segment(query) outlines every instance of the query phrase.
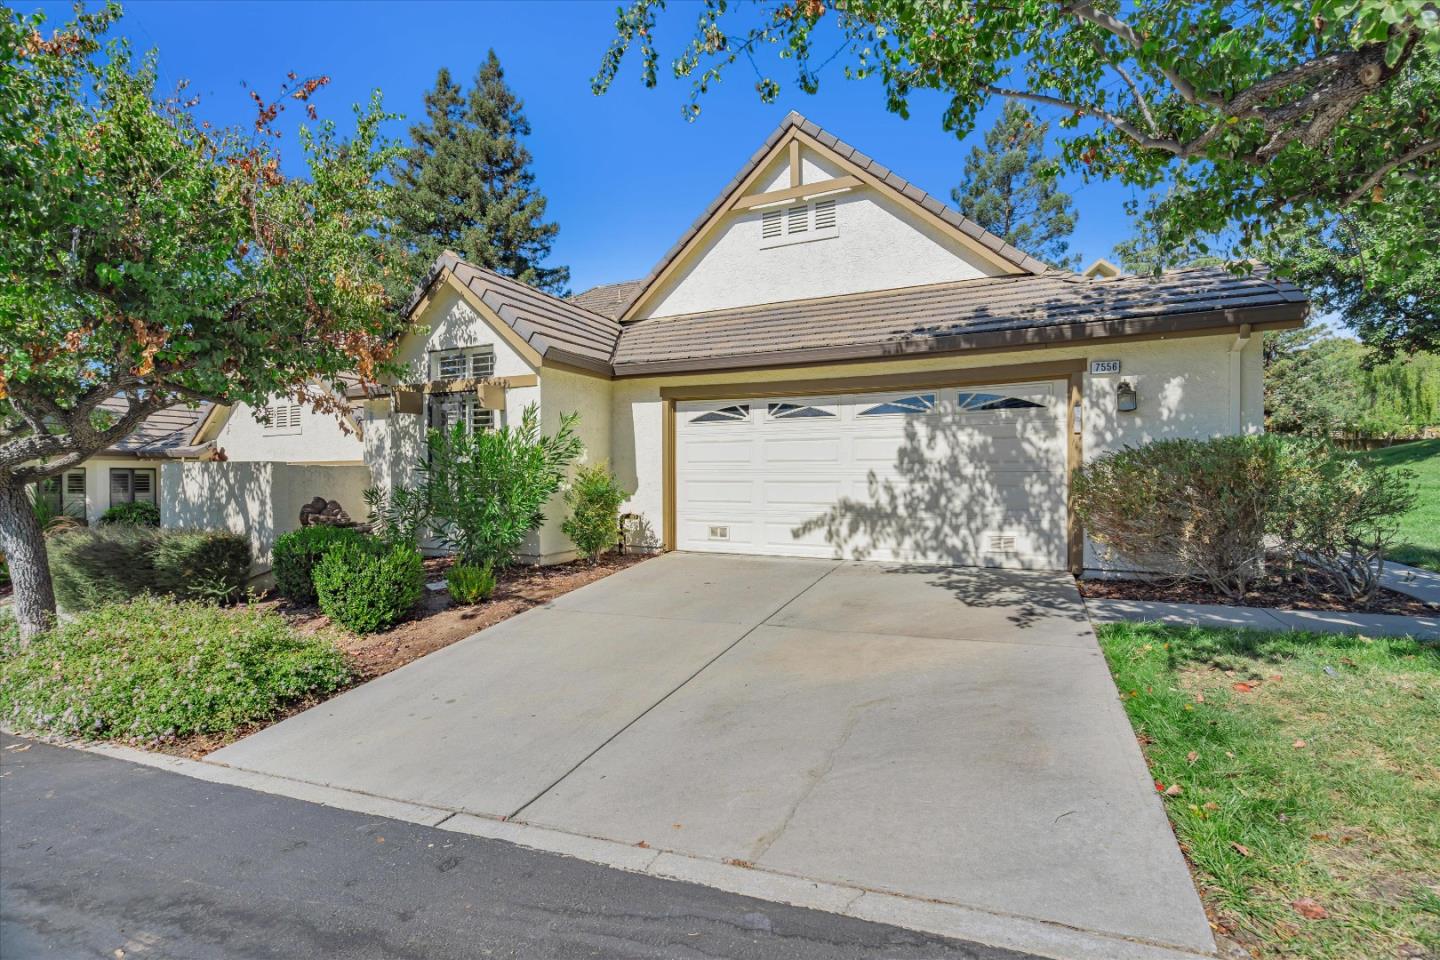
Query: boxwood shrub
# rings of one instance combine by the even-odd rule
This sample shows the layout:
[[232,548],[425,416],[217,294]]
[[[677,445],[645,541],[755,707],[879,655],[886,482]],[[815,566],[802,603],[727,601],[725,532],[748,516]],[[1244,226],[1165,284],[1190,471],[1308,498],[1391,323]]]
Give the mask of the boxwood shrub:
[[20,730],[53,735],[148,741],[197,733],[223,733],[266,718],[298,698],[332,692],[349,680],[345,657],[326,634],[298,634],[278,614],[245,608],[227,610],[197,602],[180,602],[149,596],[124,604],[107,604],[56,627],[21,645],[13,619],[0,625],[0,722]]
[[272,569],[276,582],[276,589],[281,596],[298,603],[315,603],[317,599],[313,578],[314,566],[327,550],[338,544],[359,542],[366,536],[353,528],[316,525],[294,530],[277,538],[272,555]]
[[114,525],[69,531],[47,541],[57,599],[67,611],[89,610],[107,603],[120,603],[149,593],[222,603],[234,601],[243,593],[251,562],[250,545],[244,536],[226,531],[161,530],[144,526]]
[[359,633],[370,633],[387,629],[408,615],[418,603],[424,591],[424,572],[422,559],[416,547],[404,544],[387,544],[370,536],[357,541],[338,544],[326,551],[314,567],[313,578],[319,604],[323,612],[333,620]]

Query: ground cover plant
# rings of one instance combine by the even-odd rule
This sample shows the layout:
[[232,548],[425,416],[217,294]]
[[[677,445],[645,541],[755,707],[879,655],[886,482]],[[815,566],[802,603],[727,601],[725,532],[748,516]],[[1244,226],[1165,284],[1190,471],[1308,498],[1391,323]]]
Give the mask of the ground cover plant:
[[1399,530],[1396,543],[1389,552],[1390,558],[1398,562],[1440,572],[1440,438],[1378,448],[1362,456],[1383,466],[1408,469],[1415,474],[1414,487],[1417,497],[1415,506],[1399,518]]
[[1440,645],[1401,639],[1163,627],[1152,624],[1116,624],[1100,628],[1100,643],[1173,825],[1219,931],[1259,957],[1338,960],[1433,956],[1440,947]]
[[204,604],[145,597],[126,604],[107,604],[22,642],[17,623],[8,613],[0,614],[0,720],[15,729],[40,734],[149,742],[194,734],[221,733],[265,719],[301,698],[329,693],[348,682],[345,657],[325,633],[297,633],[276,613],[250,609],[223,609]]
[[133,501],[133,502],[113,504],[101,515],[99,523],[105,525],[160,526],[161,522],[160,510],[156,504],[144,501]]
[[449,594],[456,603],[466,605],[482,602],[492,595],[497,585],[497,578],[492,564],[475,565],[463,563],[454,563],[446,571],[445,577]]

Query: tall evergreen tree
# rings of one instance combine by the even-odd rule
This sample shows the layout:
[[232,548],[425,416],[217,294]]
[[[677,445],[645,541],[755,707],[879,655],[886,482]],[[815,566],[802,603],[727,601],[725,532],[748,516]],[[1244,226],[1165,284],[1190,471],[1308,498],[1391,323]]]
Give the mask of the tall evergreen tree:
[[547,291],[563,295],[569,282],[568,267],[546,265],[559,226],[544,219],[547,200],[536,188],[531,155],[521,140],[532,132],[521,101],[507,85],[499,59],[491,49],[468,94],[442,67],[433,88],[425,97],[426,120],[410,128],[411,145],[391,170],[396,186],[392,211],[392,256],[398,267],[393,272],[397,288],[407,289],[420,278],[436,255],[449,248],[474,263]]
[[984,134],[984,147],[973,147],[965,163],[964,178],[951,194],[963,215],[1018,248],[1059,268],[1075,269],[1080,257],[1068,253],[1068,239],[1078,218],[1069,195],[1059,189],[1056,183],[1057,163],[1046,155],[1047,122],[1040,120],[1029,107],[1013,100],[1006,100],[1001,118]]

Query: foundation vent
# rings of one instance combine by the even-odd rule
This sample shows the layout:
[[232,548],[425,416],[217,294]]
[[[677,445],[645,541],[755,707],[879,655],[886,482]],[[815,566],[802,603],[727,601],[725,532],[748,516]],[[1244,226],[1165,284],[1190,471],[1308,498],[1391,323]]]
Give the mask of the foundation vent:
[[1016,536],[1007,534],[990,534],[989,539],[988,552],[995,553],[1014,553],[1016,550]]

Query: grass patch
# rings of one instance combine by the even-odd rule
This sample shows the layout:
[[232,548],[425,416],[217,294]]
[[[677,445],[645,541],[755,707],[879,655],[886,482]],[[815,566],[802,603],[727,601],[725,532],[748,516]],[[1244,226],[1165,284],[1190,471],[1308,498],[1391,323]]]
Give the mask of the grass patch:
[[1408,442],[1371,451],[1366,455],[1383,466],[1405,468],[1417,474],[1416,487],[1419,498],[1415,507],[1402,518],[1400,533],[1395,547],[1387,557],[1406,564],[1440,572],[1440,439]]
[[1408,640],[1114,624],[1099,629],[1101,644],[1159,788],[1178,786],[1180,792],[1165,796],[1165,806],[1209,907],[1223,930],[1264,958],[1420,958],[1440,953],[1440,647]]
[[333,692],[349,680],[345,656],[325,635],[299,635],[277,613],[246,609],[226,610],[205,604],[146,597],[131,602],[97,607],[22,646],[13,618],[0,619],[0,721],[22,732],[149,742],[200,733],[223,733],[269,717],[302,697]]

